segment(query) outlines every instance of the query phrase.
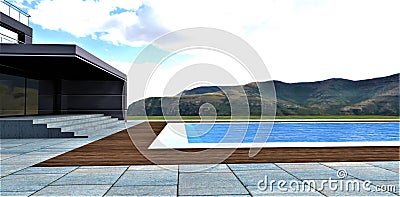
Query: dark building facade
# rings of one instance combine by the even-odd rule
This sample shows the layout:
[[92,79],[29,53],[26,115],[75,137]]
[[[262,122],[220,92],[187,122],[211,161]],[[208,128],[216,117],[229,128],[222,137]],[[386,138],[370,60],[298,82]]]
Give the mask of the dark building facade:
[[18,18],[5,11],[0,12],[0,33],[1,38],[0,49],[0,117],[13,116],[63,114],[103,114],[123,119],[126,109],[126,75],[78,46],[74,45],[48,44],[32,44],[32,29],[20,19],[29,16],[6,2],[0,2],[8,6],[10,10],[17,10],[20,14]]

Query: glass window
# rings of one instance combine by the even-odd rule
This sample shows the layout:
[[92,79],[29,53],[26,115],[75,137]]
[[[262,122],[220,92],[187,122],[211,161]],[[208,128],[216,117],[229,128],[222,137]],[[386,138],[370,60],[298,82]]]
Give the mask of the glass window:
[[37,80],[31,79],[27,79],[26,96],[26,115],[37,115],[38,113],[38,106],[39,100],[38,102],[39,94],[39,81]]
[[55,89],[53,80],[39,80],[17,76],[0,73],[0,116],[8,116],[27,115],[50,114],[54,113],[54,103],[55,102],[54,93]]
[[0,116],[20,115],[24,115],[25,113],[25,78],[16,76],[8,75],[0,73]]

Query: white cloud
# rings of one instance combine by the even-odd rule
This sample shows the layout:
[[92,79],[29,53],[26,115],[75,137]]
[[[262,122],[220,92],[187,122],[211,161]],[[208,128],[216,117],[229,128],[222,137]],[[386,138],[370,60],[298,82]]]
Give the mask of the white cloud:
[[[194,88],[208,83],[209,82],[215,85],[225,86],[235,84],[243,84],[255,81],[254,76],[236,60],[227,55],[220,52],[212,51],[204,49],[193,49],[175,54],[159,65],[153,72],[152,76],[147,85],[146,97],[164,95],[168,95],[170,96],[175,95],[184,90]],[[187,59],[179,57],[182,53],[186,58],[189,54],[192,57]],[[232,76],[230,77],[220,77],[222,76]],[[204,66],[204,70],[200,68]],[[195,80],[193,84],[191,83]]]
[[[170,31],[199,26],[219,28],[233,33],[240,36],[252,45],[263,59],[271,73],[272,78],[288,82],[321,80],[334,77],[346,78],[355,80],[388,75],[399,72],[400,64],[400,1],[396,0],[322,0],[318,1],[300,0],[251,0],[241,1],[221,0],[217,1],[207,0],[198,1],[176,0],[157,0],[147,1],[121,0],[117,1],[109,0],[68,0],[42,0],[29,12],[32,16],[31,21],[47,29],[56,30],[62,30],[78,37],[91,36],[95,38],[111,42],[116,45],[123,44],[138,46],[145,44],[163,34]],[[127,11],[109,15],[118,8],[122,8]]]
[[83,37],[90,36],[94,39],[99,39],[111,42],[116,45],[122,44],[134,46],[139,46],[151,41],[155,36],[160,36],[168,31],[157,22],[157,17],[151,7],[144,5],[138,0],[120,0],[116,1],[110,0],[97,0],[99,1],[89,0],[85,1],[79,0],[44,0],[37,3],[34,8],[29,10],[29,13],[32,17],[30,21],[41,26],[45,29],[54,30],[59,30],[67,32],[77,37]]
[[[179,29],[198,26],[214,27],[226,30],[240,36],[252,45],[264,60],[270,71],[272,78],[289,82],[321,80],[334,77],[346,78],[355,80],[389,75],[400,71],[400,24],[400,1],[394,0],[342,0],[308,1],[303,0],[255,1],[172,1],[155,0],[149,3],[159,15],[162,22],[172,29]],[[176,9],[177,4],[185,9]]]
[[128,62],[117,61],[113,60],[105,60],[107,63],[120,71],[126,74],[128,74],[129,71],[131,67],[132,63]]

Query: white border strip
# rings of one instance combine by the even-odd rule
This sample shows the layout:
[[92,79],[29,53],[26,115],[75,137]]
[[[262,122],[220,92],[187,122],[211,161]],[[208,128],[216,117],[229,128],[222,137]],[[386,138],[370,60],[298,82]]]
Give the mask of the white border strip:
[[350,147],[373,146],[400,146],[400,141],[393,141],[363,142],[279,142],[257,143],[189,143],[187,137],[185,127],[184,125],[188,123],[168,123],[148,148],[149,149],[175,149],[198,148],[279,148],[312,147]]

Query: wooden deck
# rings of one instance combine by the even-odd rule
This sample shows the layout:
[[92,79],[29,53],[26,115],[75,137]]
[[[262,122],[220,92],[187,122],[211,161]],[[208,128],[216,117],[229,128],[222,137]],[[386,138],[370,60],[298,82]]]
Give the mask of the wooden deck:
[[372,161],[391,161],[400,160],[400,147],[352,147],[330,148],[262,148],[255,157],[249,157],[249,148],[233,149],[184,149],[148,150],[147,148],[166,125],[166,122],[145,122],[84,146],[38,164],[34,166],[87,166],[92,165],[96,166],[107,165],[131,165],[154,164],[194,164],[217,163],[247,163],[270,162],[305,162]]

